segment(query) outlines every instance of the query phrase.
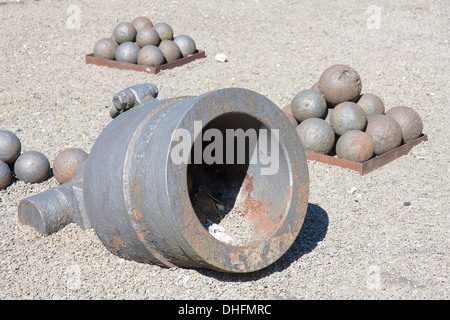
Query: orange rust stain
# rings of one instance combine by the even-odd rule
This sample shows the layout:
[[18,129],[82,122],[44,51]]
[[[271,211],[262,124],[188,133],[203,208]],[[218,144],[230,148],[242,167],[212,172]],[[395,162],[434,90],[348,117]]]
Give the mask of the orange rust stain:
[[137,231],[135,231],[139,240],[142,241],[144,237],[140,232],[136,230]]
[[162,254],[158,252],[154,252],[153,254],[156,259],[165,265],[170,268],[176,267],[177,266],[173,264],[165,258]]
[[141,213],[137,210],[133,208],[132,211],[133,215],[137,218],[135,219],[142,220],[143,218],[143,217]]
[[122,239],[116,234],[114,237],[113,244],[113,250],[114,248],[115,252],[118,252],[120,250],[120,246],[124,246],[124,243]]

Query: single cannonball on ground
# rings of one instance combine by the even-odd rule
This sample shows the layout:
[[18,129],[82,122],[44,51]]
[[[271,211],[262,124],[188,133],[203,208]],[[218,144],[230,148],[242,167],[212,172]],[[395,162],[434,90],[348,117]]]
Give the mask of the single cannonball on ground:
[[190,37],[186,35],[179,35],[175,37],[173,41],[176,43],[180,50],[183,57],[186,57],[190,55],[195,53],[197,50],[195,41]]
[[366,127],[367,121],[366,115],[361,107],[355,103],[351,102],[343,102],[336,106],[332,111],[330,117],[330,124],[333,129],[338,135],[342,135],[346,132],[352,130],[359,130],[363,131]]
[[158,48],[162,51],[166,61],[168,62],[172,62],[182,57],[181,52],[178,46],[171,40],[162,40]]
[[324,95],[325,99],[330,106],[335,106],[343,102],[350,101],[356,101],[360,95],[362,87],[361,79],[356,70],[346,65],[337,64],[330,67],[325,70],[320,77],[319,82],[319,91]]
[[2,190],[4,189],[10,184],[11,180],[11,171],[9,165],[5,162],[0,160],[0,190]]
[[390,109],[385,114],[397,121],[401,128],[402,132],[403,142],[406,143],[411,141],[421,136],[423,128],[423,123],[419,114],[413,109],[409,107],[403,106],[398,106]]
[[343,134],[338,140],[336,144],[336,153],[338,157],[344,159],[357,162],[364,162],[368,160],[372,157],[374,152],[373,141],[371,137],[367,134],[359,130],[351,130]]
[[137,58],[140,48],[136,43],[132,42],[124,42],[117,47],[115,55],[117,61],[125,62],[130,63],[136,64],[137,62]]
[[156,67],[165,63],[165,59],[162,51],[157,47],[153,45],[149,45],[140,49],[138,56],[138,64],[140,65],[144,65],[154,67]]
[[323,154],[328,154],[333,148],[335,140],[335,134],[333,130],[329,124],[325,120],[318,118],[310,118],[303,121],[297,126],[296,130],[299,135],[303,145],[304,149],[310,151]]
[[401,128],[397,121],[390,117],[385,115],[374,115],[368,118],[367,129],[366,127],[365,133],[371,136],[373,140],[374,152],[377,156],[398,147],[402,142],[402,133]]
[[159,36],[159,35],[154,28],[150,27],[144,27],[137,33],[136,40],[137,44],[142,48],[148,45],[152,45],[157,46],[160,44],[161,40]]
[[109,38],[103,38],[96,43],[94,49],[94,56],[100,58],[112,60],[116,59],[115,58],[115,52],[118,45],[113,39]]
[[71,181],[75,176],[78,170],[85,160],[87,159],[88,155],[84,150],[76,148],[67,148],[58,153],[53,163],[53,173],[57,181],[61,184]]
[[121,44],[125,42],[134,42],[137,32],[135,28],[131,23],[123,22],[117,25],[114,29],[113,33],[115,41],[120,45]]
[[159,22],[161,23],[156,23],[153,27],[158,33],[161,40],[172,40],[173,38],[173,31],[172,27],[168,24],[164,22]]
[[21,145],[20,141],[17,136],[13,133],[7,130],[0,130],[0,160],[5,162],[8,164],[12,165],[17,158],[20,154],[21,150]]
[[293,99],[291,103],[291,110],[293,115],[299,123],[309,118],[325,118],[327,111],[327,105],[325,100],[322,94],[318,92],[311,89],[307,89],[299,92]]
[[298,126],[298,122],[297,121],[292,114],[291,110],[291,106],[289,105],[288,105],[283,108],[282,109],[282,110],[287,117],[288,117],[290,122],[296,127]]
[[131,21],[131,23],[135,28],[136,32],[139,32],[142,28],[147,27],[153,27],[153,25],[152,21],[145,17],[137,17]]
[[28,151],[19,156],[19,157],[16,161],[14,167],[14,171],[17,178],[22,181],[29,183],[39,183],[45,180],[49,176],[50,170],[50,164],[46,156],[39,152],[35,151]]
[[381,115],[385,113],[385,107],[383,101],[377,96],[373,94],[369,93],[366,93],[361,95],[357,103],[357,104],[361,106],[365,112],[367,116],[377,115]]

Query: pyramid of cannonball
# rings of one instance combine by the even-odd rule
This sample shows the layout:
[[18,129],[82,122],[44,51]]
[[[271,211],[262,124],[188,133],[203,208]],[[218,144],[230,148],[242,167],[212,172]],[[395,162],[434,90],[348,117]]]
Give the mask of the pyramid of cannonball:
[[154,24],[151,20],[145,17],[136,17],[130,22],[122,22],[116,25],[112,33],[112,37],[99,39],[94,47],[94,56],[100,58],[154,67],[175,61],[193,54],[197,52],[196,43],[190,36],[182,34],[175,36],[173,28],[167,22],[159,22]]
[[[423,128],[423,124],[419,114],[413,109],[404,105],[386,109],[385,102],[377,95],[362,91],[362,80],[358,72],[348,65],[338,64],[326,68],[314,85],[308,89],[300,90],[293,98],[290,105],[283,110],[293,124],[298,123],[297,131],[301,137],[304,150],[331,155],[334,149],[337,157],[357,162],[364,162],[375,156],[381,155],[421,136]],[[332,148],[323,148],[325,141],[332,141],[328,128],[324,123],[328,124],[335,136]],[[310,129],[315,126],[315,130]]]

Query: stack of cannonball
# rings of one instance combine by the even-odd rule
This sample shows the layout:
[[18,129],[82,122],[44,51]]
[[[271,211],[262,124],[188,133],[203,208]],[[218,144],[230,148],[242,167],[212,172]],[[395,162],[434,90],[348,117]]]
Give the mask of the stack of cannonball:
[[100,58],[154,67],[186,57],[197,52],[195,41],[190,37],[186,35],[178,35],[174,38],[174,32],[171,26],[164,22],[153,24],[147,17],[138,17],[130,22],[121,22],[113,29],[113,35],[109,38],[103,38],[96,43],[94,49],[94,56]]
[[[43,154],[37,151],[28,151],[21,154],[21,142],[15,134],[7,130],[0,130],[0,190],[7,188],[10,184],[14,175],[19,180],[29,183],[39,183],[44,181],[50,176],[50,164],[48,158]],[[53,167],[53,173],[58,182],[62,184],[71,180],[75,175],[77,171],[88,155],[83,150],[75,148],[69,148],[61,151],[54,160]]]
[[358,72],[348,65],[332,65],[324,71],[315,85],[310,89],[300,91],[293,99],[289,107],[284,110],[293,123],[298,123],[297,130],[305,150],[323,154],[331,154],[335,152],[337,157],[357,162],[364,162],[374,157],[396,148],[421,136],[423,128],[423,123],[418,113],[410,107],[402,106],[393,107],[385,112],[385,106],[381,98],[371,93],[362,93],[362,82]]

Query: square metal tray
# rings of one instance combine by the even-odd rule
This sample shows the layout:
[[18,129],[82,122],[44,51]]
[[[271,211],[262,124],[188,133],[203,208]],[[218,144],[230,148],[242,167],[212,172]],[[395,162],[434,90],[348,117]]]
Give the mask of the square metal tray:
[[422,142],[427,141],[428,139],[426,134],[423,134],[422,136],[416,139],[378,156],[376,156],[366,161],[361,163],[339,158],[337,156],[327,155],[317,153],[309,151],[305,151],[307,159],[341,167],[357,171],[362,175],[366,174],[383,166],[387,164],[404,155],[408,154],[411,149]]
[[201,58],[205,58],[206,55],[204,50],[197,50],[197,53],[191,55],[157,67],[153,67],[123,62],[95,57],[93,53],[86,55],[86,64],[92,64],[96,65],[103,66],[125,70],[131,70],[149,73],[156,74],[163,70],[170,69],[180,66]]

